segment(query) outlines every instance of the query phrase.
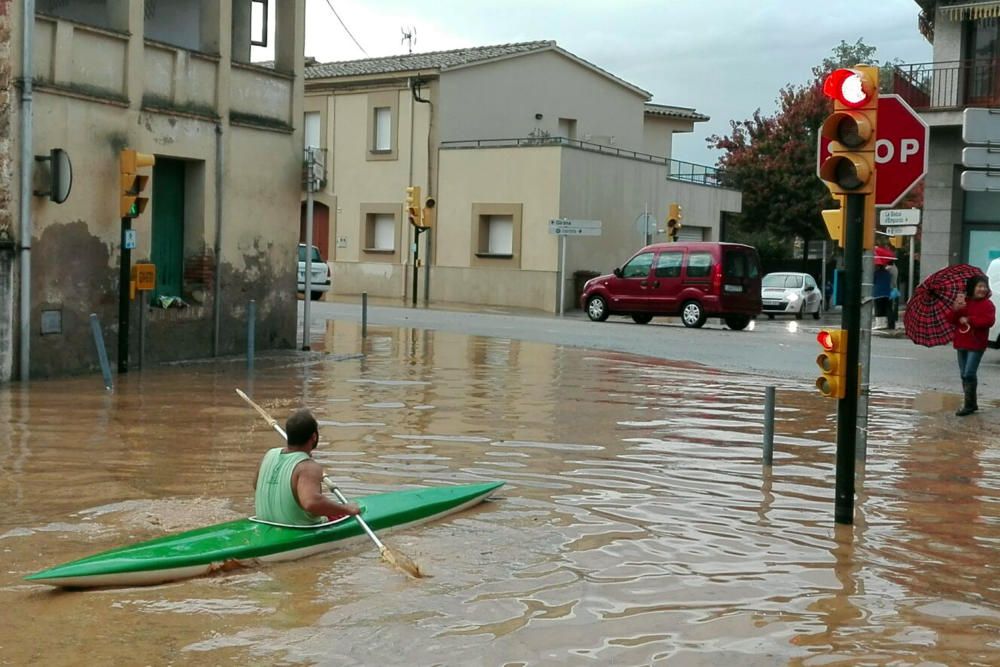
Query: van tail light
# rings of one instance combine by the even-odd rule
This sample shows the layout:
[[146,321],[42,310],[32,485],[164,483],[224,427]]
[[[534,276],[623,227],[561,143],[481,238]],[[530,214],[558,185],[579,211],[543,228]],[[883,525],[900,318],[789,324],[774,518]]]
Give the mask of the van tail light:
[[722,269],[721,264],[715,264],[712,279],[712,292],[716,294],[720,293],[722,288]]

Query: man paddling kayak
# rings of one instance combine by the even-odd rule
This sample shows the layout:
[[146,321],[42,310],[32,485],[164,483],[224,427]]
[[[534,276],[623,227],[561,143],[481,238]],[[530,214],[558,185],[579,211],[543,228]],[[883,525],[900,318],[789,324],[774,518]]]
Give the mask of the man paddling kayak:
[[360,514],[360,507],[354,503],[342,504],[329,499],[322,492],[323,469],[310,455],[319,443],[318,423],[309,410],[303,409],[291,415],[286,422],[287,446],[270,449],[259,463],[254,482],[256,519],[263,521],[296,526],[307,526],[334,520],[341,517]]

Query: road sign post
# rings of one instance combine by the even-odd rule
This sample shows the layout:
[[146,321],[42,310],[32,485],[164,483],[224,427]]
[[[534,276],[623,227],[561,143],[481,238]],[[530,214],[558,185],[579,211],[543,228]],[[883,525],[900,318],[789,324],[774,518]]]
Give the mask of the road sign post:
[[549,234],[559,236],[559,252],[560,256],[559,265],[559,303],[558,312],[561,317],[564,313],[564,302],[566,277],[565,272],[566,236],[600,236],[602,232],[602,222],[598,220],[580,220],[560,218],[549,220]]

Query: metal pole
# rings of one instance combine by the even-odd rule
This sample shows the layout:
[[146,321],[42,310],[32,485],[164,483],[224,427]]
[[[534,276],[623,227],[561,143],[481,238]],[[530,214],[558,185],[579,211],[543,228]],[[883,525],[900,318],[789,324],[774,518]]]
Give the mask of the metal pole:
[[314,152],[311,147],[307,151],[307,180],[306,184],[307,194],[306,219],[305,260],[303,322],[303,329],[302,350],[310,350],[310,337],[311,317],[310,308],[311,304],[312,272],[313,220],[313,170]]
[[146,312],[145,305],[145,290],[139,290],[139,339],[138,343],[139,347],[138,366],[140,370],[144,367],[145,355]]
[[646,245],[652,244],[652,238],[649,227],[649,223],[648,202],[644,202],[644,214],[643,214],[645,234],[645,239]]
[[247,366],[248,370],[253,370],[254,366],[255,346],[255,330],[256,308],[255,300],[250,300],[248,305],[247,324]]
[[419,241],[421,229],[415,226],[414,231],[413,254],[412,293],[412,305],[417,306],[418,273],[419,255]]
[[120,251],[119,299],[118,322],[118,373],[127,373],[128,369],[129,324],[129,299],[130,277],[131,251],[127,246],[126,239],[127,233],[131,227],[131,218],[121,218]]
[[847,334],[845,397],[838,400],[835,507],[835,523],[853,524],[855,485],[855,458],[859,379],[858,367],[860,347],[859,333],[860,329],[863,237],[865,194],[849,194],[846,198],[845,223],[846,227],[845,250],[844,298],[843,302],[842,327]]
[[221,260],[223,204],[223,173],[224,165],[223,132],[221,123],[216,123],[215,133],[216,137],[215,194],[215,238],[213,244],[214,255],[213,290],[213,328],[212,351],[213,356],[219,356],[220,352],[221,318],[221,278],[222,264]]
[[912,297],[914,290],[914,286],[916,282],[914,258],[915,246],[915,237],[911,235],[909,242],[908,275],[908,292],[906,296],[908,301]]
[[21,381],[28,382],[30,375],[30,331],[32,298],[31,291],[31,260],[32,226],[31,208],[33,187],[32,181],[33,153],[32,105],[33,89],[32,41],[35,11],[35,0],[22,0],[21,82],[20,131],[20,183],[19,206],[20,228],[20,249],[19,342],[19,372]]
[[822,289],[821,300],[823,307],[821,310],[829,310],[830,305],[827,301],[827,292],[826,288],[827,284],[827,242],[824,238],[822,248],[821,277],[821,291]]
[[856,457],[861,461],[866,460],[867,452],[867,436],[870,388],[870,366],[874,302],[873,297],[874,261],[873,250],[866,249],[863,251],[862,264],[861,309],[860,315],[859,356],[861,367],[861,384],[858,405]]
[[362,338],[366,338],[367,334],[367,319],[368,297],[368,293],[363,291],[362,296],[362,323],[361,332]]
[[565,280],[566,250],[566,239],[565,235],[560,235],[559,238],[560,247],[559,290],[559,305],[558,312],[561,317],[564,313],[564,302]]
[[110,391],[113,389],[113,384],[111,372],[100,323],[96,314],[91,313],[89,317],[92,331],[104,380],[106,389]]
[[774,415],[775,411],[775,402],[776,390],[774,386],[767,386],[765,392],[764,423],[763,446],[763,464],[769,466],[773,464]]

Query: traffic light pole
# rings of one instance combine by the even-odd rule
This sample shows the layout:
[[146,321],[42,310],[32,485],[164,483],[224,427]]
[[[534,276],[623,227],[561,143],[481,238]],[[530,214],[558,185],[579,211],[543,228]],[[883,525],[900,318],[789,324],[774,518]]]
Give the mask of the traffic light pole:
[[412,292],[412,305],[417,306],[418,275],[419,269],[419,244],[420,234],[425,230],[420,227],[414,227],[415,231],[414,237],[413,254]]
[[127,373],[128,369],[129,339],[129,300],[130,284],[131,250],[127,245],[127,233],[131,228],[131,219],[127,217],[121,218],[120,255],[119,300],[118,325],[118,370],[120,374]]
[[847,338],[845,379],[846,393],[838,402],[836,466],[835,523],[853,524],[855,487],[856,424],[858,415],[861,297],[865,194],[847,194],[844,220],[845,228],[845,289],[841,327],[846,333]]

